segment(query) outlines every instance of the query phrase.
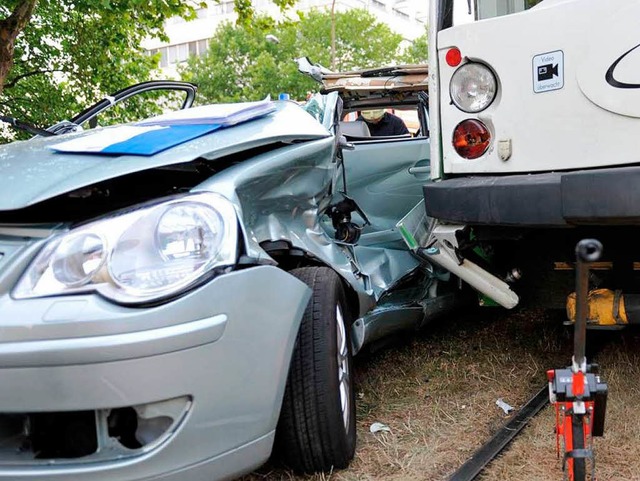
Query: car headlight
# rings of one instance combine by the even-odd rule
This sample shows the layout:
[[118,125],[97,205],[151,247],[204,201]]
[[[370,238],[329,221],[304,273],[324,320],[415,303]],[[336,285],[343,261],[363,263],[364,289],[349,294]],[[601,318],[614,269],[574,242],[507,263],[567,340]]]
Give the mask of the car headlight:
[[457,69],[452,76],[450,83],[450,95],[453,102],[460,110],[469,113],[477,113],[487,108],[495,98],[497,90],[497,81],[492,71],[484,65],[479,63],[466,63]]
[[227,199],[212,193],[199,193],[171,199],[154,205],[145,205],[81,226],[51,240],[31,264],[16,286],[12,296],[19,299],[95,291],[108,298],[123,303],[147,302],[173,296],[193,285],[216,269],[235,265],[238,248],[238,223],[234,207]]

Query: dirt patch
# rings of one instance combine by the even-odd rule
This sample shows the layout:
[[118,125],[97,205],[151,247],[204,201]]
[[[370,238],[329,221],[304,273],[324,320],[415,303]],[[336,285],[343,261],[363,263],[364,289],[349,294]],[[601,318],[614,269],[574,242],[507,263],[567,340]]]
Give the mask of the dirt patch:
[[[426,330],[375,353],[358,356],[356,363],[358,442],[356,456],[349,469],[332,473],[297,477],[291,472],[268,465],[246,477],[243,481],[274,480],[318,481],[323,480],[444,480],[458,467],[509,418],[494,404],[499,397],[517,409],[544,384],[546,369],[568,365],[572,347],[572,331],[562,325],[563,313],[526,310],[509,313],[499,310],[484,309],[471,311],[451,317]],[[640,480],[640,448],[637,441],[640,435],[640,422],[629,410],[640,397],[640,336],[637,330],[621,333],[590,333],[589,344],[606,344],[599,356],[603,377],[609,384],[611,392],[604,438],[595,440],[599,479]],[[546,480],[562,480],[561,462],[556,459],[553,412],[548,408],[541,413],[500,458],[493,462],[481,480],[525,479]],[[369,426],[374,422],[382,422],[390,427],[391,433],[369,433]]]

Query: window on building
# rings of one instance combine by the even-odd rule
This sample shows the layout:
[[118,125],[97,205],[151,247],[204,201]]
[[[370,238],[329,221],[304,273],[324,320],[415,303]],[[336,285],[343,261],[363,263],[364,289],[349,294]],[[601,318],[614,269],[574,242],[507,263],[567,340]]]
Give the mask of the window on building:
[[208,48],[208,39],[203,39],[205,40],[198,40],[197,45],[198,55],[202,56],[203,55],[207,52]]
[[168,62],[170,65],[176,63],[177,55],[177,47],[174,45],[167,47],[167,54]]
[[165,68],[167,67],[169,63],[168,56],[168,49],[169,48],[166,47],[159,49],[161,54],[160,62],[160,66],[161,68]]
[[189,44],[185,43],[184,44],[180,44],[176,46],[176,61],[177,63],[186,61],[188,59],[189,53],[188,49],[188,45]]
[[165,68],[171,65],[187,61],[190,56],[201,56],[205,55],[208,49],[209,38],[196,41],[168,46],[157,49],[152,49],[146,52],[149,55],[154,55],[160,52],[160,67]]

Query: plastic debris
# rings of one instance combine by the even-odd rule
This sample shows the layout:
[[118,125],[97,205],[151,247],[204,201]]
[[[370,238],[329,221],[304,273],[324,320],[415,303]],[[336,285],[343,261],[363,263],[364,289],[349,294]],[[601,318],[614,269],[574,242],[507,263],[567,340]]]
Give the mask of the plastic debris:
[[382,423],[378,422],[374,422],[370,427],[370,432],[372,433],[385,432],[391,432],[391,429],[386,425]]
[[504,402],[502,398],[500,398],[496,401],[496,405],[500,408],[507,414],[508,414],[515,409],[514,408],[505,402]]

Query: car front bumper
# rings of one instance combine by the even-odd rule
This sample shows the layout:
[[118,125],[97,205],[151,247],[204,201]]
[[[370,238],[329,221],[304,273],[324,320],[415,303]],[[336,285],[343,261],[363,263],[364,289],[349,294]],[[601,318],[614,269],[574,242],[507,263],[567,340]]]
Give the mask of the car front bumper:
[[[249,471],[263,463],[270,455],[296,332],[310,294],[308,286],[276,267],[258,266],[224,274],[168,304],[146,308],[121,307],[93,295],[14,300],[7,293],[0,297],[0,323],[6,339],[0,346],[0,421],[41,413],[95,413],[101,444],[95,453],[74,458],[42,459],[7,448],[9,435],[0,443],[0,480],[18,480],[113,481],[158,479],[187,481],[228,479]],[[133,407],[135,412],[173,419],[160,437],[139,449],[122,448],[105,417],[116,409]]]

